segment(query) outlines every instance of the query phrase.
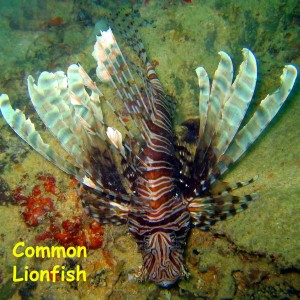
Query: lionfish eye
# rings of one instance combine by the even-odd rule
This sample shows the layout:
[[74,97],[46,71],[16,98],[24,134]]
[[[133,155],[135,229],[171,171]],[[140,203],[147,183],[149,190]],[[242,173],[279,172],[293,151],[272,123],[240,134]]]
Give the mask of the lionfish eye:
[[177,243],[176,233],[175,235],[175,233],[171,233],[170,235],[171,241],[174,245]]
[[144,248],[149,248],[150,246],[150,236],[148,235],[144,237]]
[[155,279],[157,276],[155,270],[151,275],[152,279]]
[[149,240],[149,236],[145,236],[144,239],[145,242],[148,242]]

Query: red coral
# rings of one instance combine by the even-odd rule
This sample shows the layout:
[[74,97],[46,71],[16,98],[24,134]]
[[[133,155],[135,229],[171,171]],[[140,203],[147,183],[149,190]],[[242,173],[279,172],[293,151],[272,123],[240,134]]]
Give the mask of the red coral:
[[28,201],[26,202],[25,206],[25,210],[22,214],[24,218],[26,224],[30,226],[37,226],[43,218],[44,217],[54,210],[54,206],[52,201],[51,198],[35,197],[30,197]]
[[81,217],[74,216],[73,219],[74,221],[67,220],[62,222],[62,229],[58,232],[54,233],[53,237],[62,245],[67,248],[68,247],[74,245],[87,247],[89,249],[96,249],[102,246],[103,240],[103,234],[104,232],[100,224],[94,221],[88,224],[83,224]]
[[36,242],[40,242],[45,240],[47,239],[51,239],[53,236],[51,232],[49,231],[48,231],[44,232],[44,233],[40,235],[35,237]]
[[38,185],[34,186],[34,187],[32,191],[31,195],[35,197],[40,196],[42,192],[39,185]]
[[85,228],[85,232],[87,239],[87,247],[90,249],[96,249],[102,246],[103,241],[103,237],[104,231],[100,224],[101,223],[95,222],[97,221],[93,221]]
[[67,248],[71,246],[84,246],[90,249],[96,249],[102,246],[103,241],[103,237],[104,231],[99,222],[93,221],[88,224],[84,224],[81,217],[77,216],[72,217],[72,221],[68,220],[63,221],[59,227],[53,223],[50,226],[48,231],[37,237],[36,236],[36,241],[42,241],[48,239],[53,239],[57,241],[61,245]]
[[22,205],[23,203],[27,201],[29,197],[25,195],[23,195],[22,190],[23,192],[23,187],[21,186],[19,187],[15,190],[13,192],[13,196],[16,201]]
[[[84,246],[90,249],[96,249],[102,246],[104,231],[99,222],[93,221],[86,221],[84,222],[80,216],[73,216],[71,220],[58,221],[58,219],[62,217],[60,213],[55,210],[53,201],[49,196],[54,195],[62,199],[62,195],[57,192],[56,187],[56,182],[55,178],[49,175],[44,175],[36,177],[43,183],[34,186],[30,194],[31,195],[23,195],[23,187],[17,188],[14,192],[14,198],[24,209],[22,215],[27,225],[36,227],[47,219],[49,223],[49,229],[38,236],[34,239],[38,242],[46,240],[54,240],[66,248],[72,246]],[[73,188],[74,183],[73,180],[71,183]]]
[[57,195],[56,188],[56,181],[54,177],[47,175],[49,176],[39,176],[38,179],[42,181],[43,181],[43,186],[46,192],[50,193],[54,195]]
[[51,212],[55,210],[54,205],[51,198],[47,197],[43,197],[41,189],[39,185],[35,185],[32,190],[31,194],[28,196],[22,195],[23,187],[20,187],[15,190],[13,194],[16,201],[20,203],[24,207],[24,211],[22,212],[25,222],[28,226],[36,226],[40,224],[41,220]]

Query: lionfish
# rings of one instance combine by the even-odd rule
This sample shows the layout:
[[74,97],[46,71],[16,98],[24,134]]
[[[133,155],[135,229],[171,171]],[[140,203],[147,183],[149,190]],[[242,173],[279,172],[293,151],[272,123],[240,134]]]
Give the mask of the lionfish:
[[[219,52],[221,59],[214,76],[211,87],[205,69],[199,66],[196,70],[199,82],[199,121],[194,140],[190,143],[176,135],[173,126],[173,101],[165,93],[140,39],[132,37],[127,41],[139,57],[140,66],[129,67],[117,43],[111,28],[98,35],[92,55],[97,62],[96,76],[103,82],[110,84],[114,95],[122,104],[122,109],[116,109],[111,101],[98,87],[81,65],[70,64],[66,75],[63,71],[41,73],[36,85],[32,76],[28,76],[28,88],[31,101],[42,121],[69,155],[74,158],[74,164],[65,159],[51,146],[44,142],[34,125],[20,110],[12,108],[7,95],[0,95],[0,105],[3,116],[15,132],[35,150],[63,171],[75,177],[85,188],[80,195],[84,209],[95,219],[103,223],[128,224],[129,230],[136,240],[143,258],[143,265],[139,279],[151,281],[162,287],[168,287],[189,275],[184,265],[183,254],[190,228],[194,226],[206,230],[217,221],[226,219],[246,209],[249,203],[258,197],[256,193],[239,196],[232,194],[234,190],[249,184],[256,178],[230,185],[220,179],[232,164],[236,162],[259,136],[281,107],[293,87],[297,74],[296,68],[288,64],[283,70],[280,87],[272,94],[263,99],[251,118],[240,128],[254,91],[257,77],[256,59],[250,50],[242,49],[243,59],[237,76],[233,82],[233,66],[230,56],[223,51]],[[109,126],[108,114],[103,113],[103,105],[109,108],[119,128]],[[123,113],[131,122],[124,122]]]

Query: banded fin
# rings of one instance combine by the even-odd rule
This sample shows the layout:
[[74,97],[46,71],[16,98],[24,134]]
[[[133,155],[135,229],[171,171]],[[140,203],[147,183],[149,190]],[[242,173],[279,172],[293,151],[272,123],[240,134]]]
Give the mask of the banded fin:
[[5,94],[0,95],[0,106],[1,112],[6,121],[17,134],[35,150],[45,158],[49,161],[68,174],[73,175],[77,180],[82,181],[85,175],[80,172],[80,168],[73,165],[61,157],[55,150],[55,149],[48,144],[45,143],[33,124],[30,119],[26,119],[24,114],[18,109],[14,110],[10,104],[9,97]]
[[126,205],[117,203],[118,202],[105,200],[102,198],[100,198],[93,194],[86,193],[81,195],[82,204],[87,214],[91,216],[99,222],[104,223],[111,223],[117,225],[125,224],[127,222],[128,214],[130,210]]
[[[255,57],[252,52],[244,48],[242,51],[244,59],[240,67],[239,72],[234,82],[228,92],[228,87],[225,87],[224,93],[229,94],[228,96],[224,95],[225,99],[224,105],[221,111],[221,115],[216,129],[216,135],[213,147],[217,152],[216,156],[219,157],[224,154],[239,128],[242,121],[243,120],[252,98],[255,88],[257,77],[257,69]],[[230,75],[225,73],[228,77],[232,80],[232,65],[230,65],[229,70]],[[231,61],[228,55],[227,59]]]
[[196,198],[192,200],[188,206],[188,208],[191,214],[192,220],[193,225],[199,227],[203,230],[207,230],[214,224],[219,221],[231,218],[238,213],[248,208],[249,205],[252,201],[257,199],[258,195],[255,193],[242,196],[238,196],[232,195],[226,191],[218,195],[205,197]]
[[[118,35],[123,38],[128,46],[133,49],[139,58],[142,64],[141,69],[145,69],[146,64],[149,60],[144,46],[142,41],[138,33],[138,29],[144,26],[147,21],[143,20],[138,10],[130,9],[121,9],[109,17],[111,25],[113,23],[113,31]],[[135,65],[129,67],[136,69]]]
[[124,41],[138,57],[131,57],[131,60],[135,60],[133,64],[127,56],[126,59],[130,69],[138,78],[142,80],[142,84],[140,87],[141,93],[145,99],[141,99],[139,106],[135,108],[138,109],[140,114],[142,114],[144,119],[150,119],[152,113],[154,113],[155,107],[152,102],[151,91],[153,89],[162,92],[162,87],[155,74],[154,68],[151,64],[144,46],[139,34],[139,29],[149,23],[141,17],[138,10],[132,9],[121,9],[108,17],[115,33],[125,40]]
[[[51,132],[58,140],[62,146],[75,160],[79,166],[77,171],[81,173],[79,177],[74,170],[70,171],[71,166],[65,167],[64,160],[56,154],[52,159],[42,145],[39,150],[26,136],[26,132],[22,136],[31,146],[64,171],[73,174],[81,182],[99,191],[111,196],[117,193],[126,199],[127,193],[132,191],[129,187],[131,183],[124,188],[124,182],[127,177],[122,178],[116,164],[117,157],[114,157],[113,151],[120,155],[121,159],[125,161],[127,166],[127,173],[130,168],[131,174],[136,171],[131,160],[127,161],[127,157],[132,158],[129,152],[137,150],[127,145],[120,132],[116,129],[106,125],[103,116],[101,108],[101,101],[107,100],[83,68],[79,65],[72,65],[68,68],[67,75],[60,71],[54,73],[44,72],[40,75],[37,84],[34,84],[34,80],[30,75],[28,79],[28,89],[33,104],[40,117]],[[107,44],[107,40],[103,39],[102,42]],[[104,33],[107,39],[107,32]],[[90,90],[90,95],[86,89]],[[11,110],[8,114],[13,111],[10,105]],[[128,129],[127,133],[131,133]]]
[[258,179],[258,178],[257,174],[256,176],[246,181],[240,181],[233,183],[228,183],[224,181],[216,180],[212,186],[211,187],[211,194],[215,195],[221,193],[225,191],[228,192],[230,192],[237,189],[242,188],[250,184],[251,184]]
[[[134,125],[138,132],[140,132],[138,122],[143,109],[149,115],[149,113],[145,104],[143,96],[126,62],[122,53],[110,28],[107,31],[101,32],[101,36],[98,36],[94,48],[93,55],[97,63],[97,68],[96,72],[99,79],[105,82],[108,82],[112,84],[120,101],[122,102],[127,113],[132,119]],[[105,100],[116,114],[116,111],[108,100]],[[131,137],[134,137],[132,132],[126,127],[128,132]],[[142,135],[135,137],[142,141]],[[119,120],[126,126],[124,122],[123,123],[118,115]]]
[[229,166],[240,158],[253,142],[258,138],[261,133],[267,126],[277,113],[285,101],[291,90],[295,82],[297,75],[297,69],[292,65],[286,65],[280,78],[281,82],[280,87],[272,94],[263,99],[253,115],[247,123],[237,134],[233,142],[224,155],[220,157],[220,160],[217,166],[218,173],[221,174],[225,173]]
[[[104,122],[100,105],[99,96],[101,96],[101,92],[91,80],[82,67],[77,65],[72,65],[68,67],[67,76],[61,71],[55,73],[43,72],[39,77],[37,84],[34,84],[34,80],[30,75],[28,79],[28,89],[33,104],[40,117],[50,131],[57,139],[65,150],[72,156],[77,163],[100,190],[117,190],[126,193],[121,183],[121,179],[118,173],[110,150],[113,149],[122,156],[124,152],[116,148],[107,133],[107,127]],[[92,91],[91,96],[87,92],[84,85],[87,85]],[[105,173],[110,170],[109,176]]]
[[257,76],[257,71],[255,57],[248,49],[243,49],[244,60],[240,67],[240,71],[232,85],[233,67],[230,57],[224,52],[220,52],[221,60],[215,73],[210,93],[209,92],[209,84],[207,75],[203,68],[195,69],[199,79],[200,93],[199,103],[200,111],[200,124],[198,144],[195,156],[195,171],[199,173],[198,177],[205,179],[222,154],[224,153],[231,142],[243,119],[253,95]]
[[232,85],[232,65],[230,57],[221,51],[221,60],[218,67],[210,90],[208,77],[206,71],[200,67],[196,69],[200,87],[199,110],[200,120],[198,142],[192,166],[192,173],[189,177],[184,179],[185,185],[191,191],[186,191],[188,206],[191,213],[193,223],[203,229],[207,229],[217,221],[230,217],[247,208],[247,203],[257,198],[257,193],[240,197],[229,194],[234,190],[247,185],[256,180],[257,176],[245,182],[239,182],[230,185],[219,180],[220,176],[224,174],[230,165],[238,160],[241,156],[258,137],[279,110],[293,87],[297,74],[296,68],[291,65],[285,66],[281,78],[281,85],[272,95],[268,95],[260,104],[248,122],[240,130],[239,127],[243,120],[254,92],[257,75],[257,69],[255,57],[248,49],[243,49],[244,60],[240,67],[239,73]]
[[179,161],[181,173],[185,176],[189,176],[190,172],[190,171],[192,168],[193,158],[193,154],[192,150],[189,144],[183,141],[175,141],[175,147],[176,155]]
[[201,121],[199,123],[199,135],[198,137],[199,141],[203,139],[204,131],[206,127],[207,117],[208,106],[210,94],[210,85],[208,75],[206,71],[203,67],[199,67],[196,69],[196,73],[198,77],[199,89],[199,116]]
[[72,106],[72,96],[68,95],[73,91],[68,92],[68,87],[70,87],[70,76],[68,79],[63,72],[59,71],[54,73],[44,72],[39,76],[37,84],[34,84],[34,80],[32,76],[28,76],[28,91],[33,104],[37,112],[44,123],[50,131],[59,141],[62,146],[70,155],[74,157],[78,164],[83,165],[82,159],[86,156],[83,155],[82,144],[85,141],[77,134],[77,126],[72,116],[74,113],[74,109]]
[[144,209],[149,206],[149,203],[145,203],[140,201],[141,200],[134,196],[128,196],[120,194],[114,194],[106,195],[105,193],[97,192],[87,188],[80,196],[84,208],[87,214],[91,215],[95,219],[100,222],[105,223],[112,223],[116,225],[119,225],[127,223],[128,213],[144,213]]
[[[132,122],[131,123],[136,130],[132,131],[123,120],[121,113],[117,111],[113,105],[111,100],[102,95],[100,97],[101,101],[106,103],[110,109],[115,115],[125,130],[126,134],[128,138],[123,139],[120,133],[117,129],[108,127],[106,131],[110,136],[109,137],[116,150],[122,155],[122,163],[121,161],[124,185],[129,193],[133,192],[132,184],[133,174],[139,171],[134,166],[134,159],[138,153],[143,151],[142,145],[145,139],[145,135],[141,129],[140,119],[142,115],[142,106],[148,107],[144,102],[145,96],[140,89],[127,64],[111,29],[101,32],[101,36],[98,36],[94,48],[93,55],[97,63],[97,75],[100,80],[112,84],[116,95]],[[116,148],[115,138],[111,139],[112,132],[120,134],[114,134],[114,137],[119,136],[120,142]],[[130,141],[135,140],[135,145]]]
[[0,96],[0,109],[3,116],[6,121],[16,133],[18,135],[36,151],[46,159],[66,173],[71,175],[75,177],[75,179],[86,186],[96,190],[99,192],[103,193],[103,197],[110,199],[122,198],[125,202],[129,202],[130,198],[124,194],[118,194],[94,182],[91,178],[87,176],[85,169],[74,165],[69,162],[56,152],[54,148],[48,144],[44,142],[41,136],[30,119],[26,119],[24,114],[18,109],[14,110],[11,106],[8,96],[5,93]]
[[202,180],[210,180],[212,184],[228,169],[229,165],[235,162],[248,148],[258,137],[263,130],[276,114],[286,99],[294,84],[297,75],[297,71],[295,67],[291,65],[286,66],[281,77],[281,86],[276,92],[262,100],[260,105],[252,117],[243,128],[239,130],[240,125],[243,120],[254,92],[257,76],[257,69],[255,57],[249,49],[243,49],[243,53],[244,59],[242,63],[238,74],[232,85],[232,63],[230,57],[224,52],[220,52],[221,59],[213,80],[210,92],[208,77],[206,71],[201,67],[197,68],[196,71],[199,81],[200,92],[199,103],[200,124],[199,129],[198,143],[195,154],[193,171],[191,177],[198,181],[198,183]]
[[[209,83],[207,74],[200,68],[201,76],[199,79],[200,94],[199,98],[200,118],[200,134],[203,130],[202,136],[203,134],[204,140],[202,142],[209,146],[214,141],[220,121],[223,118],[222,113],[224,108],[233,97],[230,92],[233,74],[233,68],[231,60],[229,56],[224,52],[219,52],[221,60],[214,75],[214,78],[212,82],[211,90],[209,93]],[[235,82],[232,87],[232,88],[239,85],[241,75],[236,78]],[[195,71],[199,77],[199,69]],[[202,121],[201,117],[204,118],[204,124],[202,125]],[[199,135],[199,140],[203,137]],[[245,61],[243,65],[247,65]],[[243,69],[241,65],[241,71]],[[203,100],[201,99],[203,96]],[[207,114],[205,117],[205,113]]]

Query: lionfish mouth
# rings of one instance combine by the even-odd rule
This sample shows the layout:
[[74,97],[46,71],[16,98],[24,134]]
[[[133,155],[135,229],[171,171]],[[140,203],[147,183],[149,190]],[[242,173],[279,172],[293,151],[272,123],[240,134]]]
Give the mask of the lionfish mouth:
[[[168,272],[163,270],[163,271],[160,272],[160,276],[159,280],[151,278],[151,276],[149,276],[149,279],[159,286],[164,288],[168,288],[174,285],[180,280],[189,277],[189,275],[185,269],[184,270],[184,265],[182,261],[181,267],[182,265],[182,270],[180,271],[172,269],[169,269]],[[170,276],[173,275],[175,276]]]
[[[149,264],[149,261],[144,261],[144,265],[142,269],[142,275],[143,280],[148,280],[153,282],[157,285],[161,287],[166,288],[170,287],[177,283],[180,280],[188,277],[189,275],[187,271],[185,270],[183,258],[177,265],[170,262],[172,261],[162,262],[158,262],[153,258],[154,262]],[[170,257],[167,254],[166,257]]]
[[168,288],[174,285],[179,279],[178,277],[177,279],[173,280],[167,280],[157,283],[157,285],[163,288]]
[[180,275],[172,277],[169,276],[165,276],[165,278],[153,278],[150,274],[149,276],[148,274],[147,279],[153,282],[157,285],[164,288],[168,288],[176,284],[179,280],[183,278],[184,277]]

